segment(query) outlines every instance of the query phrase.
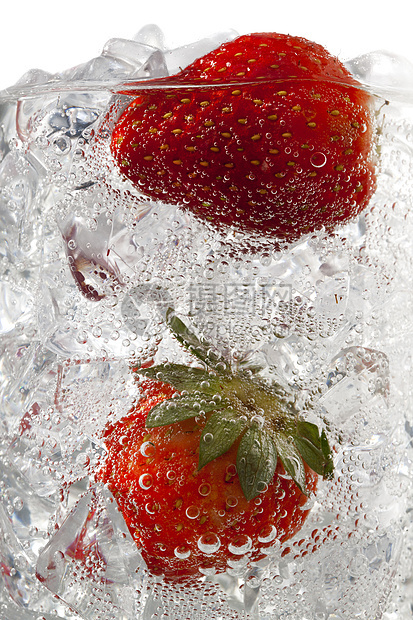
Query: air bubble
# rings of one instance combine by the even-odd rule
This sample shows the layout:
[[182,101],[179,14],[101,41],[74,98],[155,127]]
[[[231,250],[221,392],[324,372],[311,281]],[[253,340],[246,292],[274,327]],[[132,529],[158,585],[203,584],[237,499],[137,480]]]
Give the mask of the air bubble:
[[64,135],[60,135],[54,139],[53,144],[54,151],[59,155],[66,155],[71,149],[71,141],[68,137]]
[[13,507],[14,505],[15,510],[19,511],[22,510],[24,504],[22,499],[20,497],[16,497],[13,502]]
[[49,142],[46,136],[38,136],[35,141],[37,146],[41,149],[44,149],[48,147],[49,146]]
[[226,505],[231,508],[235,507],[238,503],[238,499],[234,496],[229,496],[226,500]]
[[191,551],[185,547],[176,547],[174,550],[174,554],[177,558],[182,559],[186,559],[190,557],[191,553]]
[[58,550],[54,553],[53,558],[57,565],[58,564],[62,562],[63,562],[65,557],[63,552],[60,550]]
[[276,537],[277,535],[277,531],[274,525],[269,525],[262,528],[258,537],[258,541],[261,543],[269,543],[273,541]]
[[149,441],[145,441],[142,445],[141,444],[140,451],[143,457],[149,458],[154,456],[156,451],[156,445]]
[[76,456],[76,464],[80,466],[81,467],[87,467],[90,463],[90,459],[88,455],[85,453],[83,452]]
[[228,548],[230,552],[236,555],[243,555],[247,553],[251,550],[252,546],[252,539],[246,535],[242,535],[237,538],[236,541],[229,543]]
[[359,554],[352,559],[349,566],[349,570],[350,574],[354,577],[360,577],[367,572],[368,568],[368,559],[363,555]]
[[14,562],[15,568],[19,571],[24,571],[28,566],[28,561],[24,555],[18,555],[14,557]]
[[316,152],[311,156],[310,161],[313,167],[317,168],[321,168],[322,167],[326,164],[327,160],[327,158],[324,153],[320,152]]
[[221,545],[221,542],[218,536],[214,533],[206,533],[199,538],[197,542],[198,547],[200,551],[208,555],[212,554],[218,551]]
[[226,469],[226,472],[228,476],[235,476],[237,472],[236,465],[234,464],[229,464]]
[[139,477],[139,485],[142,489],[146,490],[150,488],[153,484],[153,480],[151,475],[147,473],[143,474]]
[[266,493],[268,489],[268,485],[267,483],[263,481],[259,481],[256,486],[259,493]]
[[272,261],[272,257],[271,254],[267,253],[264,253],[260,255],[260,263],[265,267],[271,266],[270,265]]
[[101,327],[98,326],[94,326],[92,329],[92,335],[96,338],[97,338],[101,337],[102,333],[102,331]]
[[194,505],[190,505],[186,510],[186,516],[190,519],[195,519],[199,517],[200,511],[198,507]]
[[201,496],[206,497],[211,491],[211,487],[208,483],[204,483],[199,486],[198,491]]

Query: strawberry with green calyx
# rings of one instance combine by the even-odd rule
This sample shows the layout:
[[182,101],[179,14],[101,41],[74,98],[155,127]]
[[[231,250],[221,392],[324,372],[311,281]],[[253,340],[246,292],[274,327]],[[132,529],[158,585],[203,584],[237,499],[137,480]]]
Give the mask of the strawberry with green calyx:
[[105,430],[105,443],[109,454],[98,477],[109,486],[150,571],[155,574],[163,574],[166,579],[179,581],[216,571],[234,570],[244,561],[257,561],[275,545],[284,542],[301,529],[309,511],[306,507],[308,496],[315,493],[319,474],[327,479],[333,476],[333,461],[325,432],[300,417],[290,396],[281,387],[266,385],[254,370],[233,372],[228,364],[195,336],[173,312],[167,312],[167,321],[176,338],[188,348],[204,367],[169,364],[136,369],[142,383],[143,397],[126,417]]
[[146,420],[146,427],[151,428],[169,425],[197,416],[201,411],[208,417],[201,437],[199,452],[199,469],[228,451],[234,442],[242,435],[237,454],[237,470],[240,483],[247,500],[253,499],[272,480],[278,459],[303,493],[306,493],[304,462],[314,471],[325,478],[331,477],[333,467],[331,453],[325,431],[320,434],[317,425],[301,419],[287,393],[278,386],[268,386],[247,369],[233,375],[227,363],[196,337],[170,309],[166,315],[168,325],[178,340],[206,365],[205,370],[173,364],[152,367],[138,371],[143,375],[170,385],[180,393],[171,400],[166,400],[153,407]]
[[157,200],[177,205],[219,228],[232,227],[245,232],[269,235],[289,242],[317,229],[330,230],[356,216],[366,207],[375,189],[374,126],[373,99],[338,60],[319,45],[302,38],[272,33],[257,33],[238,37],[199,59],[176,75],[138,85],[142,89],[128,92],[134,99],[117,121],[112,136],[111,149],[120,171],[143,193]]

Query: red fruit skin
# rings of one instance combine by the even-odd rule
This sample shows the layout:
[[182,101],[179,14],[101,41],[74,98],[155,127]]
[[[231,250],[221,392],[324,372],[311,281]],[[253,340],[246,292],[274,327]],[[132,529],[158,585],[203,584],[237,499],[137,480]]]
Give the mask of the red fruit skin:
[[[303,508],[308,499],[285,474],[282,465],[278,464],[273,481],[260,496],[249,502],[245,499],[239,483],[235,465],[237,444],[227,453],[197,471],[199,444],[203,423],[193,419],[167,426],[151,429],[145,427],[146,415],[156,403],[173,395],[174,391],[170,386],[148,381],[150,395],[142,401],[124,418],[106,430],[105,441],[108,451],[106,462],[99,475],[102,482],[107,483],[151,573],[172,581],[192,580],[202,576],[206,570],[213,569],[218,573],[235,566],[246,554],[250,561],[256,561],[265,555],[267,549],[290,538],[302,528],[309,511]],[[306,466],[308,492],[315,493],[318,476]],[[212,551],[205,554],[202,548]]]
[[264,33],[240,37],[196,61],[179,74],[164,81],[154,81],[149,89],[142,90],[117,121],[113,134],[111,148],[120,171],[145,194],[155,199],[175,204],[218,227],[233,226],[240,230],[274,236],[289,241],[322,228],[330,230],[358,215],[367,205],[376,187],[373,141],[374,122],[371,97],[340,63],[320,46],[300,38]]

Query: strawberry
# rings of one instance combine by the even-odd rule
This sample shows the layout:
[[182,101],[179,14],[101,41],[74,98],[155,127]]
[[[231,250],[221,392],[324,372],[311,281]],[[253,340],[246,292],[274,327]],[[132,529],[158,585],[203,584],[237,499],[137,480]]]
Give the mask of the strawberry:
[[174,334],[204,364],[204,368],[174,364],[135,369],[142,380],[143,396],[126,417],[105,429],[106,460],[99,474],[100,480],[109,486],[150,571],[171,581],[193,579],[211,571],[223,572],[227,569],[237,569],[266,555],[266,550],[289,539],[302,528],[309,511],[305,506],[309,495],[315,494],[319,475],[330,479],[333,472],[332,458],[325,431],[320,432],[316,425],[303,419],[288,394],[277,385],[268,385],[251,370],[232,372],[222,358],[211,354],[209,347],[197,339],[172,312],[166,317]]
[[239,230],[268,235],[289,241],[299,238],[302,234],[324,228],[330,230],[356,216],[366,207],[375,189],[373,145],[374,119],[372,98],[337,59],[319,45],[302,38],[271,33],[258,33],[239,37],[202,57],[175,76],[141,85],[141,90],[125,91],[135,97],[117,121],[112,136],[111,149],[119,170],[143,193],[157,200],[178,205],[201,219],[221,228],[232,226]]

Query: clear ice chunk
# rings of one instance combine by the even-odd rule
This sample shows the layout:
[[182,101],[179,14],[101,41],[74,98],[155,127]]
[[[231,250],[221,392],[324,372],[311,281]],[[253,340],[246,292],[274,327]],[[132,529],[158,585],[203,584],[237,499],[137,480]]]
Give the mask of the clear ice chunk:
[[[62,606],[56,604],[56,600],[53,600],[50,605],[50,613],[44,611],[44,605],[42,605],[41,611],[32,611],[15,605],[13,601],[0,602],[0,616],[2,620],[58,620],[63,617],[68,610],[57,609]],[[74,612],[70,612],[70,620],[83,620],[80,616]]]
[[102,217],[97,220],[92,230],[83,217],[73,216],[61,224],[61,230],[69,265],[73,278],[81,292],[89,299],[97,301],[103,298],[108,293],[113,293],[115,289],[121,285],[121,277],[116,265],[111,264],[111,258],[109,250],[112,228],[112,224],[108,224],[107,218]]
[[[32,238],[37,235],[41,225],[38,211],[35,204],[36,194],[39,187],[39,180],[38,175],[40,171],[35,161],[16,152],[9,152],[5,157],[0,165],[0,182],[2,189],[0,193],[0,253],[6,256],[11,261],[18,262],[22,254],[26,255],[26,261],[28,256],[33,256],[35,249]],[[31,264],[31,269],[37,265],[35,259]]]
[[334,423],[340,427],[356,413],[360,411],[365,404],[371,402],[374,396],[380,396],[385,404],[388,400],[390,375],[388,357],[382,352],[359,346],[353,346],[344,349],[334,357],[331,363],[331,369],[327,376],[326,390],[320,401],[334,416]]
[[379,93],[389,96],[393,99],[404,99],[411,102],[411,92],[413,89],[413,64],[405,57],[391,53],[385,50],[378,50],[357,57],[346,62],[346,66],[357,79],[362,83],[379,89]]
[[23,74],[20,79],[16,82],[16,86],[22,86],[22,87],[42,85],[52,81],[56,78],[55,74],[50,73],[40,69],[31,69]]
[[[60,605],[56,604],[49,592],[42,586],[36,577],[34,568],[40,551],[44,546],[48,538],[52,515],[56,507],[55,502],[38,495],[23,472],[19,470],[14,458],[15,454],[12,448],[7,453],[0,466],[0,487],[1,491],[0,508],[0,530],[2,534],[0,538],[0,583],[16,607],[4,607],[11,612],[14,608],[14,618],[25,618],[29,608],[33,613],[37,610],[36,616],[27,615],[28,618],[38,618],[40,611],[54,610],[58,608],[63,617],[64,612]],[[2,596],[0,587],[0,601]],[[3,611],[0,603],[0,610]]]
[[[40,162],[45,163],[46,167],[58,167],[60,173],[64,172],[72,161],[76,151],[75,147],[80,137],[85,139],[110,99],[110,93],[101,91],[94,93],[83,94],[85,93],[68,92],[63,95],[57,96],[52,93],[25,99],[18,105],[16,113],[17,128],[20,138],[29,142],[30,146],[30,152],[34,154]],[[63,162],[66,166],[63,166],[55,161]],[[58,160],[63,155],[64,159]]]
[[13,285],[3,280],[0,284],[0,304],[2,308],[2,313],[0,319],[0,334],[4,335],[15,329],[20,324],[28,321],[33,309],[32,297],[30,293],[23,288]]
[[127,39],[113,38],[106,43],[100,55],[82,64],[60,73],[60,78],[65,81],[119,82],[131,78],[135,79],[139,78],[160,77],[166,74],[166,66],[162,52],[154,47],[135,41]]
[[93,488],[82,497],[58,530],[40,553],[36,570],[37,576],[42,584],[80,614],[82,618],[94,620],[100,614],[107,614],[103,617],[131,618],[134,614],[133,582],[142,564],[136,545],[132,539],[111,495],[103,488]]
[[28,556],[13,530],[12,526],[2,505],[0,505],[0,530],[2,534],[0,541],[0,573],[3,579],[4,585],[11,599],[21,607],[34,607],[38,591],[36,580],[32,565],[32,561]]
[[160,27],[155,24],[148,24],[143,27],[134,35],[133,40],[139,43],[150,46],[156,48],[160,50],[165,50],[165,37],[163,32]]
[[140,78],[150,78],[161,77],[167,75],[167,68],[162,51],[150,45],[134,40],[114,38],[109,40],[104,47],[102,53],[102,57],[113,58],[130,66],[128,76],[135,79]]
[[93,449],[90,448],[85,437],[76,432],[67,420],[59,419],[58,412],[53,412],[53,425],[49,424],[52,412],[50,407],[41,408],[36,402],[31,409],[23,416],[6,452],[6,458],[16,466],[32,492],[36,497],[43,498],[54,503],[61,487],[61,480],[70,483],[86,477],[88,470],[87,464],[92,460]]

